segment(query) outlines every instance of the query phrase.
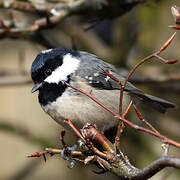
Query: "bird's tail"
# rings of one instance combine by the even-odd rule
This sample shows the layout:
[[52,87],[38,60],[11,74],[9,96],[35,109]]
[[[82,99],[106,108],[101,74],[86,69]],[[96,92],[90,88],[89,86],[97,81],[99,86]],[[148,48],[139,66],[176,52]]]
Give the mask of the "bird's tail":
[[161,113],[165,113],[168,108],[175,108],[176,106],[176,105],[170,102],[160,98],[147,94],[143,94],[143,95],[138,96],[138,98],[140,101],[140,103],[154,109],[155,110]]

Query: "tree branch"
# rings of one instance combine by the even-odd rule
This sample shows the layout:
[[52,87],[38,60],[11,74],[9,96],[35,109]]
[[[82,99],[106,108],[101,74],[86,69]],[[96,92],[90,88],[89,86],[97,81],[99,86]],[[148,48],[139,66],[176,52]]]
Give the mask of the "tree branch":
[[[128,158],[120,151],[117,155],[116,153],[113,149],[113,145],[106,139],[102,133],[98,131],[95,127],[89,124],[86,124],[82,130],[82,132],[81,136],[83,136],[83,140],[84,140],[88,148],[93,151],[96,155],[87,156],[88,153],[84,151],[71,151],[70,154],[70,158],[79,162],[84,162],[82,163],[87,164],[97,162],[100,166],[100,167],[106,171],[108,170],[109,171],[115,174],[125,180],[145,180],[151,177],[155,174],[161,170],[166,167],[172,167],[180,169],[180,158],[165,155],[154,161],[149,165],[142,169],[139,169],[135,167],[130,163]],[[37,152],[27,156],[30,157],[39,157],[43,156],[46,159],[45,155],[48,154],[52,155],[57,154],[61,154],[62,150],[60,149],[47,148],[43,151]],[[96,148],[92,145],[93,141],[102,145],[106,153],[102,152],[101,152]],[[76,133],[78,132],[77,131],[75,127],[74,128],[71,121],[71,126],[75,132]],[[84,159],[79,159],[80,157]]]
[[172,167],[180,169],[180,158],[175,157],[171,156],[161,156],[160,158],[154,161],[150,164],[141,170],[137,176],[132,180],[139,180],[143,179],[141,180],[147,179],[151,177],[161,170],[166,167]]
[[[4,28],[4,27],[0,28],[0,35],[5,37],[6,36],[16,36],[23,33],[28,33],[29,31],[29,35],[32,35],[31,32],[36,32],[40,30],[45,28],[47,29],[53,25],[54,25],[58,24],[61,20],[68,16],[75,15],[82,15],[85,13],[84,12],[90,16],[88,17],[96,17],[100,19],[116,17],[121,15],[132,9],[132,8],[138,4],[143,3],[146,1],[144,0],[130,0],[132,1],[125,0],[117,1],[119,0],[114,1],[104,0],[97,1],[85,0],[78,0],[76,1],[64,3],[46,3],[39,5],[35,2],[32,3],[28,2],[23,2],[15,1],[9,2],[8,6],[5,2],[1,1],[0,2],[0,6],[4,8],[16,9],[27,12],[31,12],[36,13],[39,15],[39,13],[44,15],[45,14],[42,18],[35,20],[34,24],[30,25],[31,26],[21,28],[13,27]],[[3,22],[3,19],[0,20]]]

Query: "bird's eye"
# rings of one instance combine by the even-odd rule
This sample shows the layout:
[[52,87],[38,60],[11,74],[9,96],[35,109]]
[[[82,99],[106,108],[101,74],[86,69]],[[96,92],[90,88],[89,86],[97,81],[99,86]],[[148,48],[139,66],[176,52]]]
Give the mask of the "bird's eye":
[[47,76],[51,75],[52,72],[51,69],[47,69],[45,72],[46,77]]

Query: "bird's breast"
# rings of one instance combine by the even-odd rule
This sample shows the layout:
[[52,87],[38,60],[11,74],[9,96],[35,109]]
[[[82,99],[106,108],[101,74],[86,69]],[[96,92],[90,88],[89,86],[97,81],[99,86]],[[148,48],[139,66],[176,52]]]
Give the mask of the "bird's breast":
[[[82,128],[86,123],[96,124],[99,129],[101,129],[105,127],[103,126],[110,127],[108,128],[115,126],[118,122],[119,121],[110,114],[110,113],[105,110],[99,105],[88,97],[82,94],[78,94],[74,95],[67,93],[69,92],[65,92],[53,102],[51,102],[44,106],[42,106],[43,110],[47,113],[57,122],[61,125],[65,127],[67,127],[66,126],[63,120],[68,119],[70,119],[73,123],[78,129]],[[100,90],[92,89],[91,87],[91,94],[95,97],[101,102],[112,110],[118,112],[119,106],[119,94],[120,94],[119,90]],[[129,101],[129,94],[128,96],[125,92],[124,95],[123,106],[125,107]]]

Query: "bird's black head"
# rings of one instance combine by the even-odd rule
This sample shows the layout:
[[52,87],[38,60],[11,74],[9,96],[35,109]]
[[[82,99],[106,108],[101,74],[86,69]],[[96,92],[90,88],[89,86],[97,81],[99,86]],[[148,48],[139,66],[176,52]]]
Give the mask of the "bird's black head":
[[53,49],[45,50],[38,54],[34,61],[33,61],[31,69],[31,76],[34,83],[40,83],[44,81],[47,77],[51,75],[53,71],[54,71],[63,64],[63,59],[68,53],[73,59],[73,57],[77,57],[79,56],[77,51],[69,50],[71,49],[61,48],[55,48],[57,49]]
[[64,81],[69,81],[69,77],[71,74],[75,72],[79,65],[79,58],[78,60],[79,55],[78,51],[75,51],[64,48],[57,48],[55,49],[51,49],[43,51],[37,55],[37,56],[32,64],[31,71],[31,75],[32,79],[35,84],[36,85],[32,88],[32,92],[39,90],[40,93],[39,96],[47,96],[51,96],[51,94],[55,93],[54,91],[58,89],[62,91],[63,90],[59,88],[66,88],[63,82]]

